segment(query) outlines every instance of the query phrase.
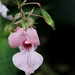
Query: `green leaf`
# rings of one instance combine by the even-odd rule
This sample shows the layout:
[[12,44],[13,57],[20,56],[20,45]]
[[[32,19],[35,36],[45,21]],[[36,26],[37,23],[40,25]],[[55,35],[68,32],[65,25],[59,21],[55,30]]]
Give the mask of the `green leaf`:
[[54,22],[49,14],[42,8],[40,8],[41,10],[42,15],[44,18],[47,24],[51,26],[53,30],[55,30],[55,26]]
[[22,26],[25,30],[27,26],[25,25],[27,24],[26,21],[22,20]]

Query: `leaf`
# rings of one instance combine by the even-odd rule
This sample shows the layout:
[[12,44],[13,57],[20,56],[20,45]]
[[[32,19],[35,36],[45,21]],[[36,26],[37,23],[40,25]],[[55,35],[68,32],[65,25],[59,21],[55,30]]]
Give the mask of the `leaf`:
[[41,10],[42,15],[44,18],[47,24],[51,26],[53,30],[55,30],[55,26],[54,22],[49,14],[42,8],[40,8]]

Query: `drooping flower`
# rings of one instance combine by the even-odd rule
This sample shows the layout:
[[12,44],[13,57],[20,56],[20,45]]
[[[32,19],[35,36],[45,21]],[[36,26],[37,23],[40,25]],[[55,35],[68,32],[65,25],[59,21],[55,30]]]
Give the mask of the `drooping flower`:
[[10,20],[13,20],[13,16],[11,15],[7,15],[7,13],[9,10],[6,6],[1,3],[1,0],[0,3],[0,12],[2,16],[2,17],[6,18]]
[[16,31],[10,35],[9,34],[8,42],[9,40],[9,45],[13,48],[18,47],[20,50],[20,52],[19,52],[14,55],[13,56],[12,60],[13,60],[14,65],[21,70],[23,70],[24,71],[26,75],[31,75],[29,74],[34,73],[35,70],[42,64],[43,60],[42,54],[41,56],[40,54],[36,52],[36,48],[40,45],[40,43],[36,30],[32,28],[29,28],[25,30],[23,28],[19,28],[17,29],[16,30]]

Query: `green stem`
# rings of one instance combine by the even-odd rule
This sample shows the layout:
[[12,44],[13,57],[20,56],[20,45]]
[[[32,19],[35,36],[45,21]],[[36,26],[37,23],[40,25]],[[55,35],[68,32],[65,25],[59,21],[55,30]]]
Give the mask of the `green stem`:
[[40,3],[36,2],[31,2],[22,4],[23,5],[35,4],[36,4],[40,7],[41,7]]
[[16,3],[18,6],[19,4],[19,2],[17,0],[13,0],[15,4]]
[[27,0],[24,0],[22,4],[25,4]]
[[[44,19],[44,17],[40,15],[35,14],[31,14],[31,16],[35,16],[40,17]],[[28,13],[24,13],[27,14],[28,16]]]
[[14,19],[12,23],[11,23],[7,29],[8,32],[10,32],[9,27],[10,29],[10,26],[14,23],[16,19]]

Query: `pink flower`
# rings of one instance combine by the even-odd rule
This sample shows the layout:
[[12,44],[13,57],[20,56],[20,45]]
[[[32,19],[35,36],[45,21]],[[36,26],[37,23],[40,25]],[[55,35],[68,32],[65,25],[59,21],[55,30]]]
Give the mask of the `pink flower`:
[[9,43],[10,47],[15,48],[16,47],[20,47],[18,46],[24,45],[22,46],[27,45],[34,44],[36,46],[40,45],[39,37],[38,36],[36,30],[32,28],[27,28],[29,29],[25,30],[22,28],[17,28],[14,33],[11,34],[8,39],[9,41]]
[[26,75],[31,75],[29,74],[34,73],[35,70],[41,65],[43,61],[43,57],[38,53],[35,51],[36,49],[40,44],[38,36],[36,30],[32,28],[27,28],[29,29],[25,30],[23,28],[19,28],[15,30],[17,31],[15,32],[8,36],[10,37],[8,39],[10,47],[14,48],[17,47],[20,49],[20,52],[16,53],[13,57],[12,59],[15,66],[21,70],[23,70],[24,71]]

